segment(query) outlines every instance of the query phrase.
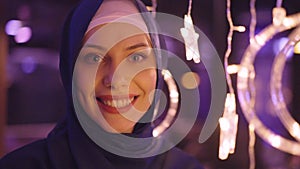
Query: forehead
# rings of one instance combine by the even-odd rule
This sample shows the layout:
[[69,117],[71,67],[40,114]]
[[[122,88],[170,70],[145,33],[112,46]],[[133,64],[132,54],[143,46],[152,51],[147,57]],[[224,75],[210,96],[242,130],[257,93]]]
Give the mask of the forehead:
[[110,48],[114,46],[118,43],[122,41],[126,41],[128,43],[138,43],[139,41],[143,41],[147,40],[149,43],[150,39],[150,38],[147,32],[145,32],[134,25],[126,23],[107,23],[109,24],[100,25],[92,30],[86,34],[85,41],[86,44],[95,44],[100,45],[106,49]]

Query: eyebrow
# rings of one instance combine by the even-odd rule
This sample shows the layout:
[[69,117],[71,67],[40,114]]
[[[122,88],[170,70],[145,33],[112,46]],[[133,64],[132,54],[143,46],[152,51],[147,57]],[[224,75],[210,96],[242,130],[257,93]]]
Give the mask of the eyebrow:
[[84,47],[88,47],[95,48],[101,50],[103,50],[104,52],[105,48],[104,47],[97,45],[91,44],[88,44],[84,45]]
[[151,47],[147,44],[145,43],[139,43],[126,47],[126,50],[132,50],[142,47]]
[[[125,48],[125,50],[132,50],[142,47],[151,47],[146,43],[141,42],[141,43],[134,44]],[[89,47],[98,49],[99,50],[105,51],[106,50],[105,47],[100,46],[98,45],[90,44],[86,44],[85,47]]]

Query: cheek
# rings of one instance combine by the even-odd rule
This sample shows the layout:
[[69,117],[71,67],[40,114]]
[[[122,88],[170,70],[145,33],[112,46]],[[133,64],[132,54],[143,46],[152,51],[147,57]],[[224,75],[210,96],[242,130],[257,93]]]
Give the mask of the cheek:
[[87,92],[88,91],[94,90],[95,75],[95,71],[91,69],[85,68],[87,67],[82,67],[81,65],[77,65],[74,70],[73,79],[73,83],[77,90],[83,91]]
[[135,81],[140,88],[144,91],[146,95],[149,95],[156,87],[157,76],[156,69],[149,69],[141,72],[136,76]]
[[[77,64],[75,67],[73,75],[73,96],[75,100],[73,100],[75,104],[79,104],[83,111],[91,116],[92,119],[95,119],[97,115],[97,111],[98,107],[95,103],[94,96],[94,90],[95,72],[93,68],[84,66],[85,65]],[[81,111],[81,109],[76,109],[76,111]]]

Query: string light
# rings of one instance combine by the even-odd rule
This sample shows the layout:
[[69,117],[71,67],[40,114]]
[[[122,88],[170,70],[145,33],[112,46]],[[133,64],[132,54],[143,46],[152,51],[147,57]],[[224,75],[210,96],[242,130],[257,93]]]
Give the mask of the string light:
[[[229,92],[226,97],[224,111],[223,116],[219,119],[220,129],[221,127],[220,135],[219,154],[219,158],[223,160],[227,159],[229,154],[233,154],[235,149],[238,119],[238,115],[236,113],[236,104],[234,90],[233,88],[229,70],[228,61],[232,48],[232,42],[233,32],[235,31],[242,32],[246,31],[244,26],[236,26],[234,25],[232,20],[230,8],[231,8],[231,4],[230,0],[227,0],[227,7],[226,11],[228,23],[229,23],[229,32],[227,38],[227,49],[225,53],[224,60],[224,64],[227,83],[229,88]],[[224,127],[224,123],[228,123],[228,129]]]
[[248,127],[249,133],[249,150],[248,148],[249,154],[249,160],[250,162],[249,169],[255,169],[255,150],[254,152],[255,144],[256,137],[255,134],[255,129],[254,125],[250,123]]
[[[268,26],[257,35],[256,35],[247,48],[243,56],[238,74],[237,84],[238,96],[242,110],[249,124],[254,125],[255,131],[261,138],[274,147],[285,152],[290,153],[294,155],[300,155],[300,146],[299,142],[292,141],[285,138],[275,133],[266,127],[260,120],[257,116],[254,110],[255,100],[255,91],[254,84],[255,72],[253,64],[255,57],[257,53],[267,41],[271,39],[274,35],[278,33],[295,27],[300,24],[300,13],[292,15],[286,17],[281,7],[280,8],[282,1],[278,1],[277,6],[273,11],[273,23]],[[297,128],[297,125],[294,125],[294,128]],[[279,104],[275,106],[280,106]]]
[[[255,143],[256,137],[255,132],[255,128],[253,124],[249,123],[248,129],[249,135],[249,143],[248,147],[249,159],[249,169],[255,169],[256,162],[255,159]],[[250,16],[251,16],[249,32],[249,42],[250,44],[254,41],[255,37],[255,30],[257,21],[255,3],[257,2],[254,0],[250,0]],[[250,103],[254,106],[255,93],[254,86],[250,89],[251,91],[252,99]],[[253,70],[255,69],[251,68],[252,76],[256,77],[255,76],[255,72]]]
[[294,120],[287,108],[286,105],[283,95],[282,88],[282,76],[284,68],[284,66],[290,50],[294,46],[296,42],[300,40],[300,26],[297,28],[290,34],[289,39],[285,46],[275,58],[273,64],[271,74],[270,90],[272,98],[272,102],[275,108],[277,115],[291,135],[298,141],[300,141],[300,129],[299,125],[296,120]]
[[181,34],[184,39],[185,45],[186,54],[186,58],[188,61],[194,59],[192,60],[196,63],[200,63],[200,55],[198,46],[198,42],[199,34],[195,32],[194,26],[193,23],[191,16],[192,0],[189,0],[189,3],[188,12],[184,17],[184,28],[181,28],[180,30]]
[[169,109],[168,108],[167,114],[164,120],[156,127],[154,129],[152,133],[153,137],[157,137],[158,136],[166,130],[171,124],[176,115],[177,110],[178,106],[179,99],[179,95],[176,84],[173,78],[171,72],[165,69],[163,71],[162,69],[162,74],[167,85],[169,92],[169,96],[170,100]]

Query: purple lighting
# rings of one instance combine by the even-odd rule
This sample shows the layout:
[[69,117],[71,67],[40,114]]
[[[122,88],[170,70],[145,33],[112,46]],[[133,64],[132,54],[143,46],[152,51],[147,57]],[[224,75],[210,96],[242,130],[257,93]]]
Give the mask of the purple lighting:
[[32,57],[28,56],[29,57],[25,57],[22,61],[21,66],[23,72],[27,74],[30,74],[34,72],[36,68],[36,63],[34,59]]
[[31,29],[28,27],[23,27],[18,30],[16,35],[15,36],[15,41],[18,43],[24,43],[28,41],[31,37],[32,33]]
[[19,20],[11,20],[7,22],[5,29],[7,35],[15,36],[18,32],[18,31],[21,27],[22,26],[22,22]]
[[[275,55],[279,54],[279,53],[284,47],[289,40],[289,38],[285,37],[283,37],[279,39],[274,42],[273,48],[274,54],[277,54]],[[291,58],[293,55],[293,48],[292,50],[291,48],[287,54],[287,59]]]

